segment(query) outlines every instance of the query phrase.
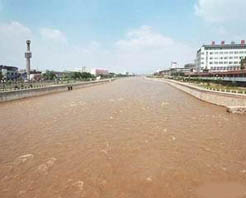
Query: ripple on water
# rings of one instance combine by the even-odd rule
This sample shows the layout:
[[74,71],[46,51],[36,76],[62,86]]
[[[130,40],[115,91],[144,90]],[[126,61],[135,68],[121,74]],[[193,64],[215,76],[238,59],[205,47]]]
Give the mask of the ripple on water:
[[38,171],[39,173],[44,175],[48,175],[48,173],[49,169],[53,167],[55,163],[56,159],[56,158],[53,157],[53,158],[48,159],[46,162],[38,166]]
[[32,154],[26,154],[24,155],[19,156],[15,161],[17,165],[18,164],[24,163],[29,160],[33,159],[34,155]]

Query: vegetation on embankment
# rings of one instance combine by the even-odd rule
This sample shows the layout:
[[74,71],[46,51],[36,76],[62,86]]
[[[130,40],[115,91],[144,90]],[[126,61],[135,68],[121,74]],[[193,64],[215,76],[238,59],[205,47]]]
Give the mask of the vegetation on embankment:
[[211,90],[225,92],[237,93],[242,94],[246,94],[246,85],[245,83],[233,82],[228,81],[224,81],[220,79],[216,80],[212,80],[197,78],[193,78],[177,76],[175,77],[168,78],[171,79],[176,80],[176,81],[189,83],[197,86]]

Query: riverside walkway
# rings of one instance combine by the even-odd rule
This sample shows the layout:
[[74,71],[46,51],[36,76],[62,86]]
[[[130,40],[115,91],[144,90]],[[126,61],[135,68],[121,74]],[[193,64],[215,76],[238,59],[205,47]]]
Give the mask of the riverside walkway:
[[228,114],[223,108],[200,101],[193,97],[162,82],[152,81],[138,77],[136,78],[120,79],[111,83],[60,93],[14,101],[0,104],[0,197],[51,198],[77,198],[81,197],[96,198],[141,198],[164,197],[187,198],[206,198],[221,197],[230,198],[246,196],[246,127],[246,116]]

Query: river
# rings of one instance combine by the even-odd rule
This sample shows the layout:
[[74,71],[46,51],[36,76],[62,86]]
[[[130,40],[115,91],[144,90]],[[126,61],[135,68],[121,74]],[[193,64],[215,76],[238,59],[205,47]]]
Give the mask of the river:
[[82,197],[101,198],[141,198],[164,197],[187,198],[211,198],[215,197],[232,198],[242,198],[246,196],[246,116],[230,114],[223,108],[200,101],[189,95],[162,82],[153,81],[138,77],[118,80],[111,83],[60,93],[14,101],[0,104],[0,197],[51,198],[78,198]]

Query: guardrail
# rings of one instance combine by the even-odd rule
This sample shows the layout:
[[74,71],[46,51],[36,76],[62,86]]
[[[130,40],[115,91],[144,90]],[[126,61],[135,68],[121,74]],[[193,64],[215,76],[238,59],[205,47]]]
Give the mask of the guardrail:
[[0,102],[4,102],[14,100],[30,97],[43,95],[52,93],[66,91],[66,90],[70,91],[74,89],[72,88],[80,88],[85,87],[92,86],[96,84],[101,84],[115,80],[116,79],[105,79],[107,80],[89,81],[79,82],[64,84],[55,84],[48,86],[36,88],[31,88],[15,90],[11,90],[2,92],[0,92]]
[[241,90],[237,90],[225,89],[221,89],[209,87],[200,86],[203,88],[207,89],[208,90],[220,92],[225,93],[240,94],[245,94],[246,96],[246,89],[245,91]]
[[88,82],[88,81],[82,81],[69,80],[65,81],[46,81],[28,82],[10,82],[0,83],[0,92],[13,91],[18,90],[22,90],[36,88],[41,88],[56,85],[62,85],[74,83],[79,82]]

